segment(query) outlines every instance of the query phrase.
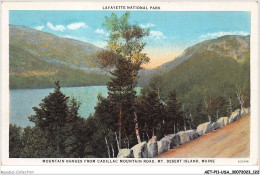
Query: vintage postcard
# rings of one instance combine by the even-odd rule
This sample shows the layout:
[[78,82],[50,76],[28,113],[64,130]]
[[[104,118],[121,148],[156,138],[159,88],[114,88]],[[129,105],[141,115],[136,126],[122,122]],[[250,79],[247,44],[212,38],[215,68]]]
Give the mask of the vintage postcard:
[[[53,165],[78,166],[131,166],[139,165],[174,167],[179,165],[192,166],[222,165],[239,166],[258,165],[258,58],[258,2],[89,2],[2,2],[1,75],[2,156],[1,166],[18,165],[34,165],[49,166]],[[259,174],[257,170],[244,169],[244,173]],[[209,170],[200,173],[212,174],[217,172]]]

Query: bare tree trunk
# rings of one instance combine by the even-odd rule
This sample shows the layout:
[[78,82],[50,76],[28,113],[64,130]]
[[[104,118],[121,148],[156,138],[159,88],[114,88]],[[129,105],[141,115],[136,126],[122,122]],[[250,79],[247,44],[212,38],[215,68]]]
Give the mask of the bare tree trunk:
[[186,132],[186,123],[184,118],[184,129]]
[[232,102],[230,98],[229,99],[229,104],[230,116],[232,113]]
[[219,116],[218,115],[219,111],[218,113],[218,109],[217,107],[216,117],[218,121]]
[[116,131],[115,134],[117,145],[119,151],[120,148],[119,143]]
[[179,127],[177,122],[177,132],[179,132]]
[[174,123],[174,135],[176,133],[176,129],[175,122]]
[[146,133],[148,140],[150,139],[148,133],[146,131]]
[[153,128],[152,136],[154,136],[154,130]]
[[192,124],[195,129],[195,126],[193,118],[191,113],[190,111],[190,116],[192,123]]
[[186,124],[185,120],[188,118],[187,115],[184,104],[183,103],[182,107],[184,114],[185,112],[184,123],[184,129],[186,132]]
[[107,145],[107,150],[109,158],[110,158],[110,151],[108,143],[106,138],[105,136],[106,147]]
[[208,117],[209,122],[211,122],[211,118],[209,114]]
[[138,143],[141,143],[141,141],[139,133],[138,122],[136,113],[134,110],[134,119],[135,127],[135,131]]
[[211,116],[209,114],[209,109],[211,109],[211,95],[209,95],[209,105],[206,100],[204,100],[205,106],[207,110],[208,117],[208,121],[211,122]]
[[184,129],[186,132],[186,123],[184,119]]
[[121,140],[122,126],[122,110],[120,106],[119,120],[119,148],[121,148]]
[[[126,134],[125,134],[127,141],[127,147],[129,150],[129,140]],[[139,137],[140,139],[140,136]]]
[[240,93],[236,92],[237,97],[241,107],[241,111],[243,107],[243,100],[241,99],[241,95],[238,94]]
[[127,148],[127,145],[125,141],[123,141],[126,148]]
[[111,145],[112,153],[113,159],[115,157],[114,154],[114,150],[112,142]]

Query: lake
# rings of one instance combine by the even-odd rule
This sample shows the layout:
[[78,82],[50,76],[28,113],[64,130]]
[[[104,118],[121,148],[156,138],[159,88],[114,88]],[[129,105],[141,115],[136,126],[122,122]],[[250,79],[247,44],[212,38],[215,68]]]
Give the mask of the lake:
[[[42,99],[50,93],[54,91],[54,88],[49,88],[47,89],[20,89],[10,90],[10,123],[18,125],[22,127],[33,126],[33,123],[28,120],[27,116],[33,115],[35,111],[31,108],[34,106],[38,107]],[[79,113],[81,117],[87,118],[90,113],[94,114],[94,108],[97,103],[97,99],[98,93],[105,97],[108,95],[106,86],[87,86],[83,87],[64,87],[60,89],[66,96],[73,97],[82,104],[79,109]],[[141,93],[140,92],[140,87],[136,87],[137,94]]]

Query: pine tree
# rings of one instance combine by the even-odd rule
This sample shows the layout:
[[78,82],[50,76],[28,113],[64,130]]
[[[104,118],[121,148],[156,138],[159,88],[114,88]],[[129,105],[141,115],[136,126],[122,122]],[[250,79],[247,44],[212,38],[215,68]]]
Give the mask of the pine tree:
[[155,135],[159,138],[161,138],[164,134],[164,125],[165,111],[164,106],[161,99],[159,97],[157,91],[148,91],[143,95],[137,98],[137,113],[140,117],[139,116],[140,131],[141,135],[143,138],[143,140],[148,140],[154,135]]
[[54,155],[58,157],[64,155],[64,147],[63,143],[64,139],[62,131],[62,128],[65,126],[66,120],[68,113],[68,105],[67,105],[69,96],[68,98],[61,92],[59,82],[55,82],[55,87],[54,92],[50,93],[47,97],[45,97],[39,105],[41,107],[33,107],[34,111],[35,111],[35,115],[30,116],[29,119],[30,121],[35,123],[35,126],[40,128],[41,130],[42,131],[47,133],[47,135],[50,147],[51,147],[55,150]]
[[78,111],[80,104],[74,99],[76,98],[72,98],[69,102],[68,107],[68,114],[66,118],[66,122],[63,129],[64,137],[64,149],[66,157],[82,157],[85,155],[81,153],[84,152],[85,147],[81,145],[84,144],[86,140],[84,136],[83,138],[84,132],[84,119],[79,116]]
[[56,157],[56,152],[55,147],[50,146],[50,140],[48,139],[49,137],[48,135],[49,133],[42,131],[39,127],[33,126],[35,127],[31,127],[27,126],[24,130],[22,134],[22,142],[21,147],[23,148],[21,152],[21,157],[26,158],[49,158]]
[[78,112],[80,105],[73,97],[69,102],[69,97],[67,97],[61,92],[59,82],[56,82],[54,91],[44,98],[39,105],[41,107],[33,107],[35,114],[28,117],[30,121],[34,122],[35,126],[31,127],[26,127],[21,133],[21,129],[15,126],[10,125],[10,144],[11,156],[15,156],[17,144],[20,151],[19,157],[30,158],[39,158],[68,157],[72,158],[73,157],[77,158],[85,156],[84,150],[85,151],[87,139],[89,139],[83,136],[86,132],[86,123],[85,119],[79,116]]
[[97,98],[98,98],[98,102],[95,108],[95,112],[94,117],[99,119],[102,125],[108,128],[109,128],[114,131],[117,129],[117,120],[118,118],[113,115],[116,115],[112,112],[113,110],[111,109],[115,107],[113,106],[112,106],[108,99],[103,97],[99,94]]
[[138,72],[141,68],[142,64],[149,62],[149,58],[142,51],[144,48],[145,44],[142,39],[149,34],[149,30],[142,29],[136,25],[131,25],[128,23],[129,15],[130,15],[128,11],[119,18],[113,13],[110,17],[106,17],[106,21],[103,25],[107,28],[110,34],[107,49],[98,54],[99,62],[105,67],[111,66],[116,68],[110,73],[114,76],[108,84],[108,94],[109,106],[111,110],[112,115],[116,117],[117,125],[118,123],[119,142],[119,146],[121,149],[122,137],[123,133],[132,140],[132,136],[134,132],[135,128],[135,123],[136,119],[135,112],[135,107],[136,93],[134,89],[136,83],[136,79]]
[[166,134],[168,134],[179,131],[183,129],[184,129],[185,121],[183,115],[183,113],[181,107],[181,102],[180,104],[177,100],[176,93],[175,91],[171,91],[169,95],[168,99],[166,103],[166,109],[165,126],[165,130]]
[[9,157],[12,158],[17,158],[21,157],[21,151],[23,147],[21,145],[22,139],[21,141],[22,132],[22,128],[13,124],[10,124],[9,127]]

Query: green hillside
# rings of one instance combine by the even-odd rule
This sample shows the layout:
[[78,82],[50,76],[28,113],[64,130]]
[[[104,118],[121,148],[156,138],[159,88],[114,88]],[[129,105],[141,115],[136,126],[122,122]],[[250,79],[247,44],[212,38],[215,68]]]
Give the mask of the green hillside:
[[26,27],[18,26],[14,26],[10,25],[10,45],[16,46],[29,52],[34,55],[49,58],[54,58],[60,60],[77,65],[81,66],[96,67],[98,66],[95,60],[95,56],[96,52],[101,50],[100,48],[88,43],[78,41],[71,39],[63,38],[59,37],[46,33],[42,32]]
[[[215,40],[211,40],[200,43],[186,50],[183,55],[187,54],[190,55],[188,59],[186,59],[179,64],[174,66],[163,73],[154,75],[150,80],[150,84],[145,86],[143,91],[144,93],[148,90],[156,89],[162,99],[166,100],[169,94],[172,90],[176,91],[178,98],[193,115],[195,115],[196,111],[203,108],[201,107],[211,103],[217,103],[218,109],[223,110],[222,114],[227,116],[229,100],[230,98],[233,108],[238,108],[239,104],[237,98],[236,92],[241,91],[245,100],[245,105],[248,106],[250,101],[249,91],[250,93],[250,57],[249,36],[225,36]],[[221,103],[225,103],[222,109],[221,108]],[[199,111],[199,115],[202,115],[203,111]],[[216,108],[215,113],[211,115],[216,115]]]
[[[204,88],[204,90],[213,90],[217,93],[221,93],[226,86],[241,83],[242,80],[248,83],[249,79],[249,71],[250,73],[249,64],[249,59],[244,61],[242,64],[233,59],[230,59],[230,57],[219,57],[213,52],[208,51],[208,52],[194,54],[193,56],[172,70],[164,74],[156,76],[152,78],[151,83],[155,83],[159,79],[161,79],[159,84],[162,94],[168,95],[166,93],[172,89],[177,89],[180,94],[186,94],[192,93],[193,90],[197,88]],[[243,76],[247,74],[248,76]]]
[[29,28],[20,26],[14,26],[10,25],[10,46],[9,50],[10,80],[10,88],[39,88],[52,87],[55,80],[59,80],[62,86],[72,86],[95,85],[104,85],[109,79],[109,75],[106,70],[100,69],[95,58],[97,52],[101,50],[101,49],[91,44],[69,39],[59,37]]
[[229,35],[231,36],[224,36],[216,39],[208,40],[199,43],[186,49],[183,53],[183,54],[178,57],[173,59],[173,60],[166,63],[151,70],[143,70],[139,72],[140,77],[138,83],[141,85],[147,85],[149,82],[152,76],[161,75],[165,74],[169,72],[186,60],[190,59],[191,58],[196,54],[202,54],[202,55],[208,52],[211,52],[214,56],[215,54],[216,58],[223,57],[235,60],[238,62],[243,62],[245,59],[249,58],[249,54],[250,36],[233,36]]
[[[109,74],[107,70],[101,69],[96,61],[96,55],[101,49],[91,44],[70,39],[63,38],[29,28],[20,26],[14,26],[10,25],[10,46],[9,50],[10,76],[10,88],[39,88],[52,87],[54,81],[59,80],[62,86],[104,85],[109,79]],[[243,71],[249,71],[249,40],[250,36],[225,36],[212,40],[204,41],[186,49],[182,55],[169,62],[151,70],[143,70],[139,71],[139,78],[138,82],[139,86],[147,85],[152,77],[151,82],[162,82],[160,85],[161,95],[166,97],[169,91],[174,88],[183,96],[193,92],[195,88],[204,88],[212,90],[211,85],[215,88],[222,86],[225,81],[232,87],[242,78],[237,78],[243,66],[247,69]]]

